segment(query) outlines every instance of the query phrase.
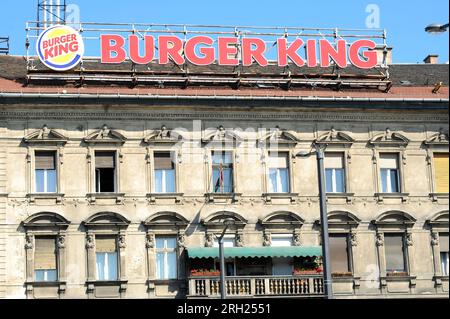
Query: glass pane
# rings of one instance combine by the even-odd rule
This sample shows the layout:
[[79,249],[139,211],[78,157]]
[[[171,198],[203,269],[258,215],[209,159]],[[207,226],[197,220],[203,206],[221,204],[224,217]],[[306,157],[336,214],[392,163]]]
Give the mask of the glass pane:
[[56,193],[56,170],[47,170],[47,189],[46,191],[50,193]]
[[396,193],[400,192],[398,181],[398,170],[392,169],[391,168],[390,172],[391,192]]
[[336,178],[336,192],[339,193],[344,193],[345,191],[345,177],[344,170],[342,169],[337,169],[335,170]]
[[348,256],[347,235],[336,234],[334,235],[330,235],[329,240],[330,250],[331,268],[332,272],[348,272],[349,270]]
[[163,170],[155,170],[155,192],[157,193],[161,193],[163,192],[162,183]]
[[281,188],[279,191],[283,193],[288,193],[289,191],[289,178],[288,169],[280,169],[279,171],[281,182]]
[[47,275],[47,280],[45,281],[57,281],[57,271],[55,270],[48,270],[46,271]]
[[444,276],[448,276],[449,274],[449,253],[447,252],[443,252],[439,255],[441,255],[441,259],[442,273]]
[[274,193],[278,192],[277,185],[277,169],[270,169],[269,172],[269,192]]
[[156,248],[159,249],[164,249],[165,247],[165,238],[157,237],[156,240]]
[[41,193],[45,192],[44,177],[44,170],[36,170],[35,173],[36,191],[36,192]]
[[327,169],[325,170],[326,188],[326,192],[328,193],[332,193],[334,192],[333,187],[333,169]]
[[117,253],[107,253],[108,269],[108,280],[117,280],[118,276],[117,256]]
[[96,264],[97,280],[106,280],[105,273],[105,259],[106,253],[96,253]]
[[232,153],[230,152],[213,152],[212,156],[212,160],[213,164],[221,164],[219,163],[226,164],[231,164],[233,163],[232,158]]
[[223,169],[224,179],[224,192],[227,193],[232,193],[233,189],[232,170],[233,169]]
[[164,253],[157,253],[156,256],[157,275],[157,279],[162,280],[160,279],[164,279]]
[[36,270],[35,273],[35,281],[38,282],[44,282],[45,280],[44,281],[45,275],[45,270]]
[[389,171],[386,169],[381,169],[381,177],[382,189],[382,193],[387,193],[389,192],[388,187],[388,175]]
[[167,238],[166,241],[166,248],[171,249],[176,249],[177,245],[177,241],[176,238]]
[[168,193],[175,193],[175,170],[166,170],[165,173],[166,177],[166,181],[165,185],[166,187],[165,192]]
[[177,277],[177,257],[175,252],[173,252],[167,254],[168,263],[167,268],[168,266],[168,278],[166,279],[176,279]]

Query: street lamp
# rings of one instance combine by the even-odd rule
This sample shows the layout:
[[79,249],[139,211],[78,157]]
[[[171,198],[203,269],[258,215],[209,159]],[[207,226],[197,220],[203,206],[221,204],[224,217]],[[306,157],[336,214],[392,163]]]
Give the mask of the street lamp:
[[316,151],[304,152],[300,152],[295,156],[302,157],[307,157],[316,154],[317,160],[319,183],[320,209],[321,228],[322,236],[322,253],[324,277],[324,285],[325,295],[327,299],[333,299],[332,282],[331,270],[330,263],[329,240],[328,225],[327,208],[326,197],[326,187],[324,167],[324,152],[326,148],[326,145],[314,143],[313,145]]
[[425,31],[429,33],[436,34],[443,33],[447,31],[449,27],[449,23],[443,25],[439,24],[432,24],[428,25],[425,29]]
[[234,224],[233,220],[228,219],[223,222],[225,226],[223,230],[221,235],[219,236],[216,235],[219,245],[220,270],[220,274],[221,290],[220,288],[221,295],[221,299],[226,299],[226,287],[225,264],[224,243],[224,238],[227,230],[230,226]]

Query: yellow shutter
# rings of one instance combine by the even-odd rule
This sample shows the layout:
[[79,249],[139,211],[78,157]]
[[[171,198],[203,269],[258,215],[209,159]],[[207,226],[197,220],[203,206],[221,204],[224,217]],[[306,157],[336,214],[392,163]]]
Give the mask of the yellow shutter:
[[435,152],[434,157],[435,174],[436,186],[436,191],[439,193],[449,193],[449,153],[445,153],[437,154]]
[[108,253],[115,252],[116,250],[116,239],[113,237],[98,237],[96,236],[95,242],[96,248],[96,252]]
[[52,270],[56,269],[56,252],[55,237],[35,237],[35,247],[34,266],[35,270]]

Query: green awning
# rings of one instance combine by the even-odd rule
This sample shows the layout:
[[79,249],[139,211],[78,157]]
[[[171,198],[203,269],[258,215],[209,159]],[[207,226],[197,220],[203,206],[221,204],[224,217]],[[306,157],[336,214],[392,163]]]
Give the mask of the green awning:
[[[294,246],[290,247],[225,247],[225,258],[235,258],[237,257],[248,258],[277,257],[307,257],[322,256],[322,248],[319,246],[309,246],[305,247],[301,246]],[[211,247],[194,247],[190,248],[187,248],[189,258],[219,258],[219,248],[217,247],[209,248]]]

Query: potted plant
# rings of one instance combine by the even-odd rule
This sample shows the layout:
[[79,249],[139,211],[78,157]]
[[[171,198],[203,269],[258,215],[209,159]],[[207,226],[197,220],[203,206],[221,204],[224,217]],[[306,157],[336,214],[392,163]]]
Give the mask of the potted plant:
[[306,258],[302,258],[301,260],[301,264],[297,267],[295,269],[293,274],[296,275],[315,275],[323,273],[323,269],[321,265],[321,262],[320,258],[314,258],[308,257]]

